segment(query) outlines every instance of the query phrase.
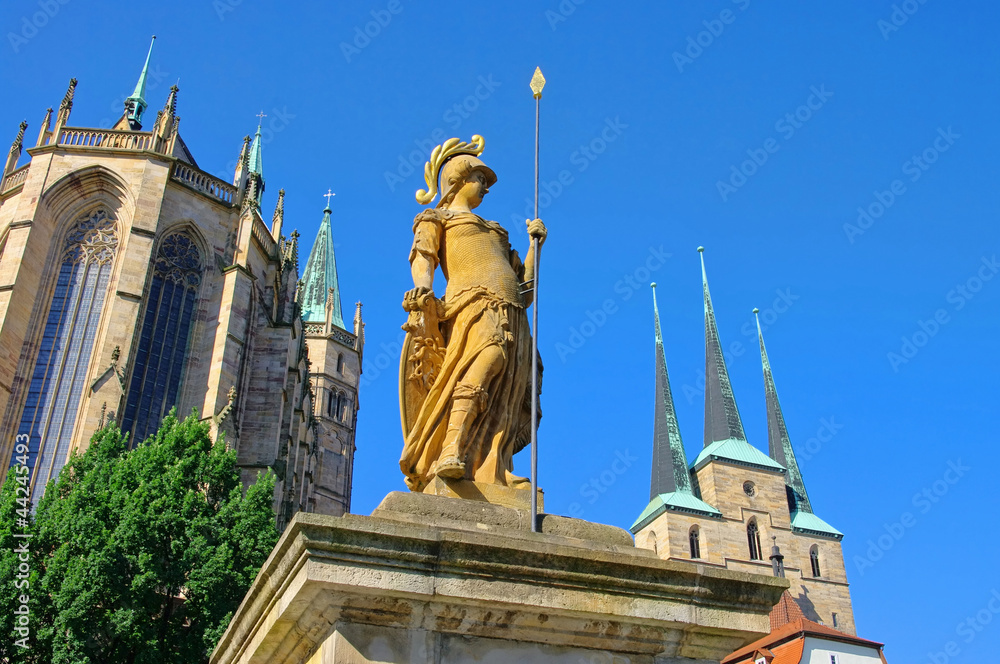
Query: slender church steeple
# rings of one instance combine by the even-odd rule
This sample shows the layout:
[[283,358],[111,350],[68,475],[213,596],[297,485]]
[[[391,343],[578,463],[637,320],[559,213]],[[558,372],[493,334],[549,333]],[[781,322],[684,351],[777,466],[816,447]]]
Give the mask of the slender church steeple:
[[704,442],[705,448],[718,441],[733,440],[747,441],[734,396],[723,353],[705,270],[704,247],[698,247],[702,270],[705,318],[706,362],[705,375],[705,417]]
[[131,129],[135,131],[141,130],[142,126],[142,117],[148,105],[145,99],[148,69],[153,45],[157,36],[153,35],[147,55],[146,60],[132,95],[125,100],[125,113]]
[[694,495],[690,474],[678,422],[668,375],[655,290],[656,284],[652,283],[653,297],[655,344],[655,384],[653,450],[650,493],[650,502],[630,529],[634,534],[668,511],[675,511],[721,519],[721,512]]
[[251,205],[259,211],[263,193],[265,188],[265,183],[262,166],[262,155],[261,122],[266,115],[262,112],[258,115],[259,123],[249,150],[247,172],[248,178],[244,208]]
[[318,234],[307,261],[302,280],[303,286],[300,298],[303,321],[309,323],[324,323],[327,318],[327,302],[329,297],[332,310],[330,318],[332,324],[346,330],[342,315],[341,301],[332,233],[330,199],[334,194],[328,191],[326,207]]
[[650,497],[651,500],[660,494],[682,491],[691,494],[691,483],[686,456],[675,410],[668,374],[656,297],[656,283],[651,284],[653,294],[655,340],[656,388],[655,398],[653,456]]
[[812,513],[812,509],[790,440],[786,425],[776,391],[775,385],[764,342],[758,315],[759,311],[756,307],[753,311],[756,319],[764,377],[766,402],[769,446],[769,456],[787,469],[785,480],[790,512],[800,511]]

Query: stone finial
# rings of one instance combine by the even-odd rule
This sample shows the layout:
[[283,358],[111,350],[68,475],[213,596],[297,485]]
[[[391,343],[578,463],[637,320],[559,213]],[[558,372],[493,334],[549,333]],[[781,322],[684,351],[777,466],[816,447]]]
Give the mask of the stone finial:
[[65,112],[67,118],[72,108],[75,91],[78,81],[75,77],[70,80],[67,91],[59,107],[60,113]]
[[27,120],[23,120],[19,125],[19,130],[12,144],[11,151],[12,152],[16,151],[20,155],[22,148],[25,131],[28,126]]
[[113,350],[111,356],[112,367],[113,366],[117,367],[120,359],[120,346],[116,345]]
[[280,189],[278,193],[278,197],[272,219],[272,225],[271,230],[272,236],[276,239],[280,238],[283,222],[285,189]]
[[41,126],[36,144],[36,147],[44,145],[45,143],[50,126],[53,109],[50,106],[47,110]]
[[234,402],[237,396],[237,391],[234,385],[230,387],[227,393],[228,403],[231,404]]
[[24,134],[28,125],[26,121],[22,121],[19,126],[19,130],[11,146],[4,172],[5,175],[11,172],[16,168],[17,163],[22,151]]

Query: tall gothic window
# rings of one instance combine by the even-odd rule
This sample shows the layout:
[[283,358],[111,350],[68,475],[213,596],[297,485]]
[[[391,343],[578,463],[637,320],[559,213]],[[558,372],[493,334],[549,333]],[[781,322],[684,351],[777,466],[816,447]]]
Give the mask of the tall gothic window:
[[689,532],[689,537],[690,557],[693,559],[697,559],[701,558],[700,551],[700,531],[698,526],[692,526]]
[[747,533],[749,548],[750,560],[761,560],[761,547],[758,527],[755,519],[751,519],[747,527]]
[[115,220],[105,208],[98,208],[78,218],[67,235],[52,298],[19,427],[18,433],[29,437],[29,466],[33,467],[33,485],[39,493],[50,479],[57,477],[67,458],[82,396],[87,385],[87,374],[101,314],[106,297],[118,243]]
[[812,575],[814,577],[821,577],[821,573],[818,549],[818,545],[813,545],[810,549],[810,559]]
[[144,440],[157,430],[162,419],[176,403],[196,304],[197,291],[201,280],[201,257],[193,241],[186,234],[176,233],[166,237],[159,247],[153,267],[153,274],[140,336],[138,341],[122,426],[122,430],[130,432],[132,445]]

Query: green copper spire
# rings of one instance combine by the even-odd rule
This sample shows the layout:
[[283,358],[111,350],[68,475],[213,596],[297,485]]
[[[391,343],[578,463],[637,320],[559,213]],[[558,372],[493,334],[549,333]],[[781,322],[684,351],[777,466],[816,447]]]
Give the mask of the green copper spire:
[[340,295],[331,225],[331,208],[328,199],[319,231],[314,245],[307,261],[302,280],[303,290],[300,298],[303,321],[309,323],[324,323],[326,319],[326,311],[328,296],[332,299],[332,323],[342,329],[346,329],[343,321]]
[[147,57],[134,91],[131,96],[125,100],[125,110],[127,119],[132,130],[140,130],[142,126],[142,116],[148,106],[145,98],[148,69],[153,45],[157,36],[153,35],[147,55]]
[[812,513],[812,509],[788,434],[786,425],[776,391],[775,385],[761,330],[757,309],[753,309],[757,325],[764,377],[769,441],[769,456],[787,469],[785,480],[790,512],[798,511]]
[[721,518],[721,512],[693,495],[691,480],[669,382],[655,289],[656,283],[650,286],[653,290],[656,378],[656,392],[654,408],[654,434],[650,497],[650,502],[631,528],[632,533],[636,533],[664,513],[671,511]]
[[258,175],[263,179],[262,164],[261,141],[261,121],[266,115],[262,112],[258,115],[259,123],[250,149],[249,160],[249,172]]
[[747,440],[734,397],[730,380],[725,362],[708,284],[704,259],[704,247],[698,248],[701,259],[705,315],[706,358],[705,415],[704,444],[706,448],[713,443],[726,440]]
[[687,462],[670,387],[656,297],[656,283],[650,285],[653,291],[654,322],[655,332],[656,396],[654,419],[654,434],[653,457],[650,500],[661,494],[677,491],[691,493],[691,484]]

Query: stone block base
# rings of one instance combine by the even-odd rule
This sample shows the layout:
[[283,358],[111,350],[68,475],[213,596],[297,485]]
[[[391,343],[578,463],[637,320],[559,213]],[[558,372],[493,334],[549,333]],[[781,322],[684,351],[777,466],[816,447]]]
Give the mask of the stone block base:
[[[430,495],[479,501],[516,509],[530,510],[530,504],[531,488],[520,489],[493,484],[486,484],[468,480],[451,480],[435,477],[421,492]],[[544,512],[543,490],[539,488],[537,492],[538,513]]]
[[375,663],[438,664],[522,662],[544,664],[708,664],[769,633],[768,613],[789,583],[782,579],[661,560],[650,551],[633,547],[630,536],[619,528],[543,514],[540,534],[523,528],[527,512],[483,502],[409,493],[392,493],[370,517],[349,515],[339,518],[299,512],[288,526],[212,655],[211,664],[362,664]]

